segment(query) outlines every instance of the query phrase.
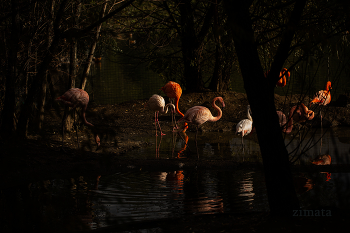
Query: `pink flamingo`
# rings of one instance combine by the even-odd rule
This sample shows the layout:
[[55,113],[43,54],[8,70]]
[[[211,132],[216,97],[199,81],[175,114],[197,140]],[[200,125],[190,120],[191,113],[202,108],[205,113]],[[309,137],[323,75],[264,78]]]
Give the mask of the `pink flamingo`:
[[[326,90],[321,90],[317,92],[314,96],[312,101],[310,103],[310,107],[311,105],[312,104],[317,104],[323,106],[325,106],[330,103],[331,99],[331,97],[330,90],[332,89],[330,81],[328,81],[326,85]],[[322,113],[320,109],[321,127],[322,129]]]
[[[212,105],[218,112],[218,114],[215,118],[212,114],[209,109],[203,106],[195,106],[187,110],[184,116],[178,120],[178,122],[183,121],[196,125],[196,136],[195,136],[197,151],[197,156],[198,154],[197,137],[198,131],[198,127],[208,121],[210,122],[214,122],[219,120],[222,116],[222,110],[214,103],[218,100],[221,104],[224,109],[225,105],[225,104],[222,97],[215,97],[212,101]],[[184,129],[186,126],[185,124]]]
[[236,126],[236,134],[241,134],[242,142],[241,141],[243,147],[243,137],[248,134],[252,131],[252,128],[253,120],[250,114],[251,111],[250,106],[249,104],[247,107],[247,115],[248,119],[244,119],[239,122]]
[[156,124],[157,122],[160,129],[161,135],[162,136],[166,134],[163,134],[158,120],[158,116],[159,112],[166,114],[168,111],[169,106],[172,107],[172,110],[175,111],[175,105],[171,103],[169,103],[166,105],[165,106],[165,101],[163,97],[156,94],[154,94],[149,100],[147,103],[147,104],[151,110],[155,111],[155,120],[156,136],[158,136],[157,133],[157,126]]
[[[89,100],[89,96],[87,92],[81,89],[77,88],[72,88],[67,91],[61,96],[55,100],[60,101],[66,105],[66,106],[71,107],[74,109],[77,107],[81,107],[82,109],[81,115],[84,125],[91,127],[95,127],[93,125],[86,120],[85,114]],[[64,133],[64,123],[66,119],[67,115],[66,116],[66,112],[63,117],[62,124],[62,147],[63,149]],[[97,149],[96,150],[99,148],[100,144],[100,140],[99,136],[95,133],[95,141],[97,145]],[[78,135],[77,131],[77,135],[78,147],[79,147]]]
[[279,122],[283,129],[282,131],[288,134],[291,133],[293,126],[293,120],[299,123],[304,122],[307,120],[312,120],[314,117],[314,113],[313,111],[308,109],[302,102],[300,105],[296,105],[291,108],[289,113],[288,120],[288,125],[286,128],[285,116],[281,111],[277,111],[277,113],[279,117]]

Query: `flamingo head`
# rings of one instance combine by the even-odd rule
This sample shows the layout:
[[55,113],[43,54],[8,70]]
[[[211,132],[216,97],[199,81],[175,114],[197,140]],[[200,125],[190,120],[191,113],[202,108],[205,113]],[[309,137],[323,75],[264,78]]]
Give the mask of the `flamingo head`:
[[331,81],[328,81],[326,87],[326,91],[328,91],[333,88],[331,86]]
[[221,104],[223,109],[225,106],[225,105],[224,101],[222,97],[217,97],[215,98],[214,99],[212,105],[214,106],[215,101],[217,101],[218,100]]

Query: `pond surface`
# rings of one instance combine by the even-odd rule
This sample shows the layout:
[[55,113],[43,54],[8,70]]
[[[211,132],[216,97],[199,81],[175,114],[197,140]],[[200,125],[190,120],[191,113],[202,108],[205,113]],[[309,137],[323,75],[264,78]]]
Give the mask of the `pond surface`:
[[[328,154],[332,157],[331,164],[350,164],[350,128],[344,127],[339,128],[311,129],[305,132],[301,130],[301,144],[297,131],[293,131],[292,135],[286,135],[285,142],[287,149],[291,156],[304,152],[301,158],[301,163],[307,163],[321,155]],[[222,133],[214,132],[199,132],[197,141],[198,147],[199,159],[222,160],[232,160],[236,162],[262,162],[259,146],[255,132],[243,138],[243,144],[240,136],[236,135],[232,132],[226,132]],[[157,158],[161,159],[180,158],[197,158],[197,153],[195,139],[195,132],[187,132],[184,134],[169,133],[162,137],[158,136],[140,136],[136,139],[153,144],[150,146],[129,152],[128,156],[132,158]]]
[[[168,171],[138,171],[118,172],[104,176],[94,175],[73,177],[69,179],[50,179],[0,190],[1,219],[3,228],[8,229],[44,229],[48,232],[64,232],[68,229],[72,230],[95,229],[127,223],[141,222],[145,220],[163,219],[179,217],[190,215],[224,213],[239,213],[261,211],[268,211],[268,205],[263,172],[257,169],[239,168],[231,171],[225,170],[201,170],[197,169]],[[317,211],[326,210],[331,212],[333,207],[342,208],[350,208],[350,173],[304,172],[299,172],[294,174],[295,185],[302,208]],[[241,145],[241,138],[230,133],[212,133],[207,132],[198,134],[199,159],[222,160],[234,160],[240,162],[261,161],[258,145],[254,134],[244,138],[244,146]],[[196,147],[194,139],[195,133],[188,131],[188,145],[177,135],[170,134],[162,137],[158,136],[156,145],[156,136],[137,136],[141,139],[155,144],[130,152],[124,156],[135,158],[157,158],[162,159],[177,158],[185,161],[188,157],[197,158]],[[328,131],[317,129],[314,138],[308,137],[302,142],[302,146],[308,146],[308,139],[319,144],[306,152],[306,156],[302,157],[304,163],[321,154],[328,153],[332,158],[332,164],[348,163],[350,147],[350,128],[335,128]],[[298,139],[294,139],[288,147],[289,151],[298,147]],[[325,132],[321,147],[316,138]],[[286,143],[290,142],[293,135],[286,138]]]

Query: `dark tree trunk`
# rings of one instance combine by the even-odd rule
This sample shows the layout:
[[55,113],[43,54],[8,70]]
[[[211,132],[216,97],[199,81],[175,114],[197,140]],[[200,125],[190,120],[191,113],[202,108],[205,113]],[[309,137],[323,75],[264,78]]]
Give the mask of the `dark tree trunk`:
[[181,37],[182,51],[184,67],[184,75],[186,82],[186,90],[192,92],[198,91],[203,88],[203,84],[200,69],[200,56],[201,50],[199,42],[196,35],[194,23],[193,9],[189,0],[184,0],[179,4],[179,8],[181,16],[180,25],[181,23]]
[[[269,203],[271,214],[276,215],[292,216],[293,210],[299,209],[299,204],[294,187],[287,151],[285,147],[281,130],[279,126],[278,119],[274,102],[274,89],[276,81],[265,80],[263,69],[261,65],[254,37],[249,10],[250,3],[247,1],[232,1],[226,0],[225,8],[229,14],[229,25],[232,32],[237,55],[240,66],[249,103],[251,105],[253,121],[255,125],[263,161]],[[281,69],[286,58],[287,49],[285,49],[288,43],[284,43],[284,50],[276,54],[275,61],[278,60],[279,66],[274,66],[274,72],[278,73]],[[305,0],[296,2],[295,7],[302,11],[305,5]],[[289,40],[285,36],[281,43]],[[292,12],[291,18],[295,16]],[[270,77],[278,77],[278,75]]]
[[59,27],[61,23],[64,12],[64,10],[67,0],[63,0],[60,5],[60,8],[57,14],[56,21],[55,19],[54,26],[55,34],[52,43],[43,60],[40,66],[37,74],[32,83],[28,93],[27,97],[23,106],[22,105],[20,116],[18,121],[17,134],[20,138],[25,138],[27,133],[26,126],[29,116],[31,112],[31,107],[35,98],[37,95],[38,90],[41,86],[46,76],[46,71],[47,71],[57,49],[59,44],[60,34]]
[[15,84],[17,77],[17,57],[19,37],[18,17],[18,12],[16,8],[18,6],[18,2],[15,0],[11,1],[12,11],[17,13],[12,14],[11,28],[11,32],[10,39],[8,43],[9,47],[8,59],[6,80],[5,83],[5,93],[4,106],[1,117],[2,118],[1,127],[1,133],[2,138],[11,137],[14,131],[15,127],[15,118],[14,120],[15,112]]

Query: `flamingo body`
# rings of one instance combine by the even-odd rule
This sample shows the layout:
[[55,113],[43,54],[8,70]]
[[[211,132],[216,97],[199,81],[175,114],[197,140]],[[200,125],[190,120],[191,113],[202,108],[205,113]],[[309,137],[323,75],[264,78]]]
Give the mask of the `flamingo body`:
[[185,114],[182,118],[178,120],[178,122],[183,121],[199,126],[203,124],[208,121],[213,122],[217,121],[218,120],[222,117],[222,113],[221,109],[214,103],[218,100],[220,101],[223,107],[225,107],[224,101],[223,101],[222,97],[215,97],[212,102],[212,106],[218,111],[218,116],[214,117],[208,108],[207,108],[203,106],[195,106],[187,110]]
[[331,156],[326,154],[321,156],[320,156],[316,159],[313,161],[312,162],[313,164],[318,165],[330,165],[331,163]]
[[276,85],[279,87],[284,87],[286,84],[288,78],[289,81],[290,74],[289,70],[288,73],[286,68],[283,68],[281,72],[280,73],[280,77],[279,75],[280,79],[277,81]]
[[[284,127],[282,132],[286,132],[288,134],[292,131],[293,125],[293,121],[300,123],[304,122],[308,120],[312,120],[314,117],[314,113],[313,111],[308,109],[302,102],[300,105],[296,105],[291,108],[289,113],[288,120],[288,127]],[[281,122],[280,120],[280,124],[281,126]]]
[[312,102],[311,100],[310,105],[313,104],[326,105],[330,103],[331,99],[330,89],[332,89],[330,80],[329,82],[328,80],[326,87],[326,90],[321,90],[317,92],[314,96]]
[[[195,106],[187,110],[183,117],[182,118],[178,120],[178,122],[183,121],[196,125],[196,134],[195,138],[197,151],[197,155],[199,156],[197,142],[198,127],[208,121],[213,122],[218,121],[222,116],[222,111],[215,103],[218,99],[223,107],[225,107],[225,104],[222,97],[215,97],[212,101],[212,106],[218,111],[218,115],[215,117],[212,115],[209,109],[203,106]],[[186,123],[184,127],[188,127],[186,125]]]
[[[81,89],[77,88],[72,88],[67,91],[61,96],[56,99],[56,100],[61,102],[66,105],[66,106],[71,107],[74,109],[77,107],[81,107],[82,109],[82,118],[84,125],[92,127],[95,127],[91,123],[86,120],[85,114],[89,100],[89,96],[87,92]],[[99,136],[95,133],[95,141],[98,148],[100,145],[100,140]],[[63,141],[63,132],[62,134],[62,143]]]
[[[287,78],[289,81],[290,76],[290,72],[285,68],[283,68],[280,73],[279,78],[281,78],[277,81],[276,86],[280,87],[284,87],[286,85],[287,81]],[[269,72],[268,70],[266,73],[265,71],[265,76],[266,78]]]
[[240,134],[242,137],[242,145],[243,143],[243,137],[248,134],[252,131],[252,128],[253,120],[250,114],[250,105],[248,105],[247,108],[247,115],[248,119],[244,119],[239,122],[236,126],[236,134]]

